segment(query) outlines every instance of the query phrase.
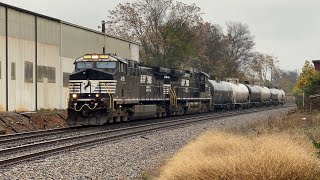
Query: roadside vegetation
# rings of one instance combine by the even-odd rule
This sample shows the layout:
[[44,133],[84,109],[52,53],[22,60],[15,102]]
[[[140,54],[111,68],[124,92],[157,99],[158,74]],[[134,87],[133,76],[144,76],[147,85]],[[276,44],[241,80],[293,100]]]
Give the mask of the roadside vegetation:
[[320,110],[320,102],[319,98],[312,99],[308,99],[310,95],[319,94],[320,92],[320,73],[315,71],[315,69],[311,62],[307,61],[306,61],[303,67],[299,76],[296,84],[293,89],[293,93],[294,93],[296,99],[296,103],[299,108],[306,109],[310,108],[310,105],[316,109]]
[[318,112],[311,114],[296,109],[285,116],[241,127],[235,128],[222,132],[208,132],[198,138],[183,148],[173,157],[167,161],[160,171],[159,179],[320,179],[320,162],[318,158],[318,141],[320,141],[320,116]]
[[[266,121],[260,121],[240,127],[233,128],[221,131],[211,131],[207,132],[181,149],[172,157],[164,162],[164,164],[156,171],[149,173],[144,172],[145,179],[151,179],[156,176],[159,179],[173,180],[178,179],[270,179],[320,179],[320,108],[319,97],[311,100],[308,97],[313,94],[320,93],[320,73],[316,72],[313,65],[307,60],[295,84],[288,86],[295,96],[298,108],[289,112],[281,117],[271,118]],[[303,92],[305,95],[304,107],[300,96]],[[313,106],[312,110],[307,108]]]

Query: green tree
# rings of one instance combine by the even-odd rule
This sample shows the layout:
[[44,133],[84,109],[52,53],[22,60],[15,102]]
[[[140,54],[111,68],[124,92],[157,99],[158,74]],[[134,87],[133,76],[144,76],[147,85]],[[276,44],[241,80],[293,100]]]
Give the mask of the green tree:
[[303,93],[303,92],[307,86],[309,86],[313,77],[315,76],[316,72],[314,68],[314,67],[311,62],[307,61],[305,61],[305,63],[303,67],[297,82],[294,88],[293,89],[293,93],[295,94],[299,94]]
[[305,92],[308,96],[311,95],[320,93],[320,73],[316,73],[313,77],[310,78],[310,82],[306,85],[305,90]]

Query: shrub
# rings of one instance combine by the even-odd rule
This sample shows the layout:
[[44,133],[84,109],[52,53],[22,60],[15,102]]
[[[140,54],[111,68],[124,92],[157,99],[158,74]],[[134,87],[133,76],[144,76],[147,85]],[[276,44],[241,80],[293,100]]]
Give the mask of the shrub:
[[168,179],[172,180],[177,179],[254,179],[320,179],[320,164],[316,156],[314,147],[305,140],[299,142],[293,141],[292,136],[281,134],[263,135],[256,137],[239,136],[225,133],[216,133],[212,132],[201,136],[195,141],[183,148],[171,159],[167,163],[161,170],[160,179]]

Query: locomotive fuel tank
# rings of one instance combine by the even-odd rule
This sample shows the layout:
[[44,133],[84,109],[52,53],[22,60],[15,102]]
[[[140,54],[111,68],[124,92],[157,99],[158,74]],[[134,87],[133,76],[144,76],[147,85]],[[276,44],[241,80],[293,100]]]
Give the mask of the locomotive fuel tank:
[[135,119],[152,118],[156,116],[157,110],[157,106],[155,105],[135,105],[134,108],[134,119]]

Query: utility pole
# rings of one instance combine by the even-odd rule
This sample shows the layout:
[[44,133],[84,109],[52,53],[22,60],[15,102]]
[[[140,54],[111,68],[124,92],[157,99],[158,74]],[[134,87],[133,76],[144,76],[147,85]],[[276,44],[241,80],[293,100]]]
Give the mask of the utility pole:
[[272,87],[273,85],[273,59],[271,59],[271,66],[270,70],[271,68],[270,75],[270,80]]

